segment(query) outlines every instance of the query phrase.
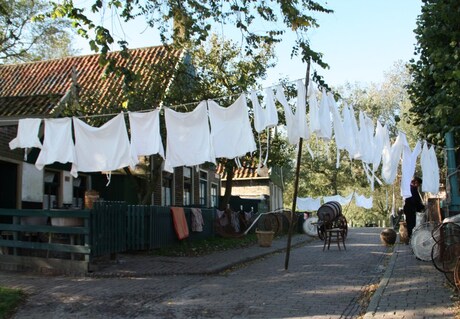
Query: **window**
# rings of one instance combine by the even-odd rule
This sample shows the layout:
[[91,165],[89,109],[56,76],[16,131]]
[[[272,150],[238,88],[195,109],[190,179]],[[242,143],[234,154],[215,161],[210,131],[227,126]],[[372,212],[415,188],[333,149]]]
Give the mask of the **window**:
[[189,167],[184,167],[183,170],[183,205],[186,206],[190,206],[192,203],[192,193],[193,195],[192,186],[192,169]]
[[207,172],[203,171],[200,171],[199,190],[199,202],[200,206],[206,207],[207,205],[207,184],[208,186],[207,177]]
[[218,188],[217,184],[211,184],[211,207],[217,207],[218,205]]
[[173,181],[172,174],[168,173],[163,174],[162,184],[162,188],[161,205],[164,206],[171,206],[172,204],[172,187]]

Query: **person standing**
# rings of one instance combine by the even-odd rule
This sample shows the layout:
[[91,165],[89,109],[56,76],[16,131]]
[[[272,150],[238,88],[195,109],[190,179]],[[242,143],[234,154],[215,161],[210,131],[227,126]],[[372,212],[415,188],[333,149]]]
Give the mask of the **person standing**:
[[416,224],[416,212],[422,211],[425,207],[422,201],[420,194],[418,190],[422,183],[422,179],[418,177],[414,177],[411,182],[410,187],[411,193],[411,197],[405,198],[405,203],[403,208],[406,219],[409,240],[411,238],[412,232]]

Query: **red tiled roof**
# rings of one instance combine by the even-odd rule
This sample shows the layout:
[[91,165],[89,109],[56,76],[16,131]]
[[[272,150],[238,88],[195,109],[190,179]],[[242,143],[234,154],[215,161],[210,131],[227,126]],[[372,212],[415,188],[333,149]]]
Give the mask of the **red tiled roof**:
[[[80,56],[44,61],[0,66],[0,116],[4,117],[13,116],[46,116],[52,114],[57,103],[72,88],[72,69],[76,69],[80,103],[86,106],[85,108],[95,113],[100,113],[102,108],[116,105],[120,106],[123,101],[123,79],[110,74],[106,79],[102,79],[104,68],[99,65],[99,55],[92,55]],[[168,48],[164,46],[128,50],[130,54],[130,59],[122,59],[119,52],[109,53],[108,57],[118,59],[120,66],[128,67],[142,79],[139,85],[141,90],[153,85],[162,85],[165,91],[173,76],[173,72],[182,55],[182,51]],[[149,66],[156,66],[166,62],[166,75],[158,76],[154,68]]]
[[[242,167],[238,168],[234,168],[234,179],[257,179],[255,178],[262,179],[269,179],[269,177],[263,177],[258,175],[257,172],[257,166],[253,161],[252,163],[242,162]],[[225,166],[221,164],[218,164],[217,167],[216,173],[220,175],[222,180],[226,180],[227,176],[227,172],[225,170]]]

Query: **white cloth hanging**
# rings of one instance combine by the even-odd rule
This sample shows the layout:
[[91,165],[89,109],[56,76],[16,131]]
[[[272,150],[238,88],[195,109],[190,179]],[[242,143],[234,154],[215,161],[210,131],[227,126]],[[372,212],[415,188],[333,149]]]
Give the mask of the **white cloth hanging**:
[[328,103],[331,114],[332,112],[333,128],[337,151],[336,164],[336,168],[339,168],[340,164],[340,150],[344,150],[346,147],[346,139],[345,132],[342,119],[333,95],[330,93],[328,93]]
[[355,193],[354,198],[355,196],[355,202],[356,206],[361,207],[367,209],[371,209],[373,206],[373,198],[372,196],[368,197],[368,198],[363,195],[358,195],[360,194]]
[[153,110],[153,111],[144,113],[138,112],[128,112],[129,118],[131,138],[131,150],[134,156],[147,156],[155,154],[159,154],[163,159],[165,158],[163,145],[160,133],[160,123],[159,118],[160,110]]
[[41,119],[33,119],[27,118],[29,119],[20,119],[18,122],[17,136],[9,142],[9,146],[11,150],[18,148],[25,148],[25,154],[24,158],[27,159],[27,148],[35,147],[39,148],[43,147],[38,137],[40,125],[41,123]]
[[354,111],[352,106],[345,103],[343,109],[343,126],[345,131],[346,145],[346,149],[349,154],[350,159],[354,159],[358,153],[358,145],[357,147],[358,139],[358,129],[356,119],[354,115]]
[[320,197],[316,198],[312,198],[308,197],[305,198],[297,197],[296,206],[297,206],[297,210],[301,211],[305,211],[309,212],[318,210],[318,209],[321,205],[321,199]]
[[133,167],[138,163],[138,159],[131,156],[130,145],[123,114],[121,113],[101,126],[102,127],[93,127],[73,116],[73,120],[75,139],[75,143],[76,161],[72,164],[71,174],[76,177],[78,172],[99,172],[116,170],[128,166]]
[[377,120],[374,138],[373,139],[373,149],[372,168],[373,172],[376,172],[381,162],[383,149],[386,141],[389,140],[389,135],[388,130],[386,126],[382,126],[380,122]]
[[285,96],[283,88],[280,85],[276,87],[276,97],[277,99],[283,107],[285,115],[287,133],[288,135],[288,140],[289,144],[294,145],[298,144],[300,136],[299,133],[299,123],[294,114],[291,107],[288,102]]
[[416,145],[412,151],[408,145],[403,148],[402,166],[401,189],[401,195],[404,199],[412,196],[410,188],[411,181],[413,177],[415,171],[416,163],[418,157],[421,151],[421,144],[419,140]]
[[360,111],[359,114],[359,134],[358,132],[359,140],[359,154],[358,158],[365,163],[372,163],[373,158],[374,140],[373,135],[374,137],[374,126],[372,121],[364,112]]
[[309,121],[310,133],[312,134],[316,134],[316,135],[321,132],[321,127],[319,113],[319,109],[317,97],[318,91],[315,85],[313,85],[313,84],[309,86],[308,98],[309,108]]
[[249,120],[247,103],[245,94],[242,94],[233,104],[226,108],[222,107],[212,100],[208,101],[209,117],[211,125],[211,140],[216,158],[226,158],[230,159],[242,156],[249,152],[256,151],[256,146],[252,129]]
[[275,104],[275,98],[271,89],[267,88],[265,91],[265,96],[264,100],[265,108],[261,107],[256,91],[250,92],[250,98],[252,103],[254,115],[254,127],[257,133],[261,133],[265,128],[275,127],[278,123],[278,116]]
[[318,110],[318,115],[320,123],[320,130],[321,131],[317,132],[317,136],[322,139],[328,141],[331,139],[332,135],[332,126],[329,107],[329,99],[327,95],[327,91],[323,88],[321,96],[321,101]]
[[295,115],[295,117],[298,123],[299,137],[305,139],[303,140],[308,140],[310,137],[310,133],[307,120],[306,109],[306,102],[307,94],[306,90],[305,85],[302,80],[296,80],[297,94],[297,105]]
[[422,172],[423,179],[422,188],[422,192],[429,192],[433,194],[439,193],[439,168],[434,146],[429,147],[425,140],[421,154],[421,161],[420,161]]
[[340,195],[326,196],[323,197],[324,204],[325,203],[332,201],[335,201],[342,205],[346,205],[350,203],[353,197],[354,192],[353,192],[348,195],[349,196],[344,197]]
[[74,163],[76,159],[75,146],[72,137],[72,122],[71,118],[61,118],[57,119],[44,119],[44,140],[42,148],[35,164],[37,169],[41,170],[45,167],[43,166],[57,162],[64,164],[67,163]]
[[165,169],[171,171],[174,167],[185,166],[193,166],[202,164],[206,162],[215,163],[215,158],[212,146],[207,113],[206,101],[201,101],[193,111],[185,113],[177,112],[169,108],[165,107],[165,121],[167,133]]
[[286,123],[286,127],[288,135],[288,142],[292,145],[298,144],[300,138],[307,140],[310,138],[310,131],[308,125],[306,113],[306,89],[304,84],[301,79],[296,82],[297,92],[297,99],[296,110],[294,113],[288,102],[284,93],[284,91],[281,85],[276,86],[276,97],[277,99],[283,107],[285,115]]
[[395,179],[401,158],[402,151],[405,147],[409,147],[405,134],[400,131],[393,145],[390,146],[389,140],[385,143],[382,155],[382,174],[381,174],[383,181],[388,185],[392,185]]

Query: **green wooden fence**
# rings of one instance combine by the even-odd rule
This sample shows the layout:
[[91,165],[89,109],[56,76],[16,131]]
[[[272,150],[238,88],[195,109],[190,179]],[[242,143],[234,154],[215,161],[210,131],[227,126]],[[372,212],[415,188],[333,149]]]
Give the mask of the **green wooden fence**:
[[[169,207],[129,205],[123,202],[111,202],[102,201],[96,202],[92,210],[32,210],[0,209],[0,269],[37,269],[69,273],[82,273],[90,271],[91,262],[95,258],[135,250],[150,250],[168,246],[178,242],[174,229]],[[185,208],[185,213],[191,235],[186,240],[194,240],[214,237],[214,209],[202,209],[204,224],[202,232],[193,232],[191,228],[191,208]]]

